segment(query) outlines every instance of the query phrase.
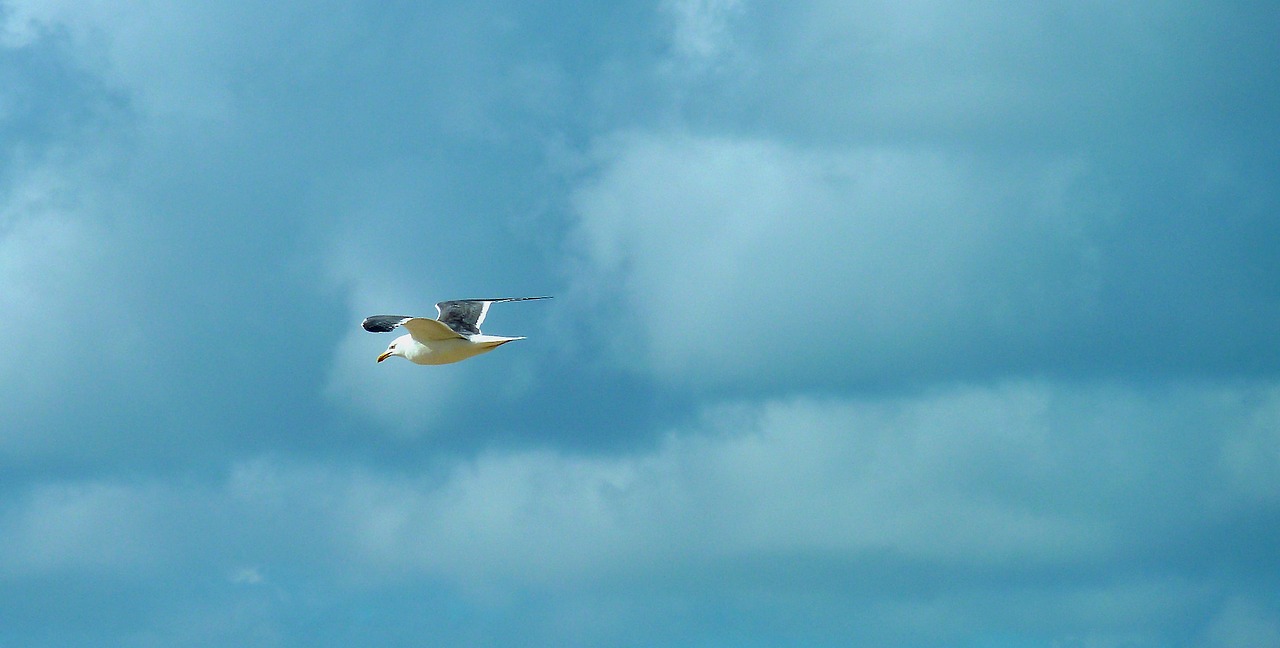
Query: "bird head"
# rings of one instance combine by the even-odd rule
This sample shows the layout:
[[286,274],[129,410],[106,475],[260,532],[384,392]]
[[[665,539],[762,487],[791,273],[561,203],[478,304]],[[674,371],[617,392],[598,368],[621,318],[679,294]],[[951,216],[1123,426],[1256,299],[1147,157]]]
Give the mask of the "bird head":
[[384,352],[377,357],[377,362],[381,362],[392,356],[397,355],[405,358],[405,346],[404,341],[407,336],[402,336],[402,337],[395,339]]

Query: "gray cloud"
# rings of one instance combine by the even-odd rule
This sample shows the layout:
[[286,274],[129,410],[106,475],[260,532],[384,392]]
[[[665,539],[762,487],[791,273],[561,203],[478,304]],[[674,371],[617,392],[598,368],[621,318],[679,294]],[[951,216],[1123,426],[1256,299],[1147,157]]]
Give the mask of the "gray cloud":
[[[1112,387],[1065,389],[1034,382],[884,401],[799,399],[709,408],[697,425],[673,431],[653,451],[625,457],[575,457],[542,451],[497,451],[419,474],[264,459],[242,463],[217,484],[176,489],[164,484],[71,484],[40,489],[5,515],[9,579],[92,565],[99,570],[195,573],[223,579],[247,563],[282,593],[304,585],[299,574],[327,572],[322,581],[378,588],[426,578],[448,581],[482,610],[518,605],[511,592],[535,593],[553,615],[569,613],[579,599],[598,591],[660,592],[696,600],[724,598],[730,606],[749,606],[753,590],[776,600],[763,620],[784,633],[821,638],[833,619],[872,604],[887,643],[933,642],[984,626],[1031,639],[1127,635],[1160,642],[1178,627],[1222,638],[1232,632],[1265,633],[1280,617],[1248,593],[1207,627],[1188,623],[1187,608],[1211,611],[1225,585],[1224,574],[1264,567],[1274,529],[1241,542],[1223,534],[1203,545],[1203,530],[1232,531],[1239,511],[1276,510],[1280,497],[1274,454],[1265,473],[1240,474],[1233,448],[1256,437],[1278,408],[1274,384],[1231,390],[1190,385],[1147,393]],[[618,622],[596,621],[607,642],[621,639],[650,602],[637,594],[620,597]],[[1189,542],[1220,568],[1187,575],[1169,550]],[[787,624],[791,611],[809,605],[803,591],[821,593],[816,635]],[[919,633],[921,617],[937,621],[930,632]],[[1242,411],[1225,403],[1250,402]]]

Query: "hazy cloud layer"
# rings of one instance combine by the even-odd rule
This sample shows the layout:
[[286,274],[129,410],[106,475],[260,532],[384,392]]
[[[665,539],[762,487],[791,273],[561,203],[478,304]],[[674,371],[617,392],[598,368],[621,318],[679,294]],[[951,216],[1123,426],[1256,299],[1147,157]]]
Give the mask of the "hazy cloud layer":
[[[238,463],[219,484],[192,487],[158,482],[48,484],[25,493],[4,515],[7,578],[39,579],[80,572],[168,580],[177,572],[222,582],[229,598],[236,587],[279,589],[270,616],[318,582],[321,608],[338,604],[332,588],[385,588],[426,578],[477,606],[478,621],[537,604],[550,617],[567,615],[588,596],[605,596],[623,621],[638,623],[660,599],[674,597],[698,609],[727,591],[755,592],[780,610],[805,610],[819,624],[765,620],[795,640],[830,641],[842,617],[869,620],[864,606],[881,609],[873,634],[892,644],[942,641],[980,628],[1033,640],[1065,635],[1104,642],[1131,632],[1159,645],[1193,634],[1267,633],[1276,619],[1266,582],[1247,575],[1275,567],[1266,552],[1240,551],[1237,538],[1257,531],[1256,512],[1280,513],[1280,456],[1250,452],[1275,445],[1280,388],[1265,383],[1237,391],[1189,384],[1142,392],[1116,387],[1054,389],[1040,383],[1013,383],[998,387],[947,391],[915,399],[790,400],[713,406],[688,427],[669,431],[652,451],[616,458],[573,456],[544,451],[494,451],[418,474],[264,458]],[[595,629],[606,643],[663,639],[623,625]],[[1221,606],[1221,617],[1206,623],[1186,617],[1187,609]],[[1189,573],[1181,564],[1190,554],[1203,568]],[[1050,591],[1042,583],[1072,575]],[[440,641],[462,638],[443,630]],[[730,604],[750,606],[751,595]]]

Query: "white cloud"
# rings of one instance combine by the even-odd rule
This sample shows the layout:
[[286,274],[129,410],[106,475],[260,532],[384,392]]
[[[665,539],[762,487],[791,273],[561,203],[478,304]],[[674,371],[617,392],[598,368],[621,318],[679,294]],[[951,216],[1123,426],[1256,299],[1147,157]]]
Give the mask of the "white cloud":
[[[368,475],[321,489],[338,494],[333,527],[364,563],[390,574],[419,569],[483,589],[498,583],[559,587],[611,579],[640,580],[673,564],[697,565],[696,569],[772,556],[826,556],[852,562],[888,558],[908,564],[961,566],[982,571],[1107,563],[1158,535],[1184,533],[1218,516],[1222,502],[1240,500],[1211,453],[1202,455],[1203,443],[1224,447],[1253,432],[1227,414],[1198,421],[1192,413],[1221,396],[1219,389],[1194,387],[1151,395],[1105,387],[1076,388],[1023,383],[879,402],[805,399],[710,409],[700,425],[670,435],[654,451],[631,457],[576,457],[541,451],[484,454],[441,475],[410,479]],[[1257,411],[1274,407],[1274,393],[1251,389]],[[293,481],[287,471],[264,481],[277,493]],[[305,470],[304,493],[312,490],[316,474]],[[1204,427],[1184,431],[1189,419]]]
[[157,113],[198,115],[209,119],[225,112],[227,99],[224,75],[228,72],[216,56],[226,49],[218,46],[218,40],[225,37],[230,15],[214,16],[223,13],[212,5],[172,2],[140,4],[102,2],[22,1],[9,2],[5,30],[7,45],[21,47],[35,43],[44,33],[63,32],[69,36],[84,67],[101,76],[113,86],[131,91],[144,110]]
[[[1222,505],[1257,506],[1257,501],[1234,487],[1215,451],[1255,437],[1248,418],[1277,408],[1274,384],[1227,390],[1192,385],[1157,391],[1028,382],[883,400],[795,399],[708,408],[700,421],[668,434],[657,447],[630,456],[574,456],[546,450],[486,451],[473,458],[386,473],[343,462],[313,463],[263,458],[236,464],[222,483],[173,487],[161,481],[62,483],[39,486],[2,509],[0,563],[11,577],[80,570],[178,572],[246,585],[270,583],[272,596],[287,596],[297,584],[273,574],[322,573],[329,584],[368,587],[411,581],[459,587],[481,609],[510,605],[517,592],[541,592],[549,609],[570,615],[582,596],[615,601],[623,625],[650,602],[644,592],[764,596],[779,610],[806,607],[817,587],[826,614],[863,614],[877,631],[915,632],[921,617],[936,621],[932,636],[952,637],[974,626],[1021,629],[1035,637],[1067,632],[1102,643],[1141,638],[1217,601],[1217,583],[1185,568],[1194,555],[1133,569],[1133,560],[1145,560],[1221,521]],[[1271,637],[1275,619],[1257,605],[1234,605],[1205,630],[1214,645],[1232,645],[1233,637]],[[844,577],[812,579],[813,571],[877,575],[894,585],[888,592]],[[1218,407],[1225,397],[1248,404],[1243,411]],[[789,589],[803,581],[803,596]]]
[[157,516],[166,508],[164,502],[158,501],[156,491],[103,482],[47,484],[34,489],[0,516],[0,526],[7,540],[5,549],[0,552],[0,566],[8,576],[55,573],[112,572],[150,568],[164,549],[158,535],[161,519]]
[[933,367],[954,367],[999,341],[996,351],[1032,344],[1087,318],[1096,283],[1096,261],[1084,235],[1086,224],[1068,210],[1076,167],[1065,162],[1024,169],[925,150],[878,149],[803,149],[764,140],[741,140],[661,134],[631,134],[612,138],[596,149],[601,170],[574,193],[580,247],[589,263],[578,284],[582,293],[616,295],[627,307],[621,321],[613,321],[618,357],[662,380],[686,387],[740,381],[804,384],[808,372],[847,378],[906,372],[926,358]]

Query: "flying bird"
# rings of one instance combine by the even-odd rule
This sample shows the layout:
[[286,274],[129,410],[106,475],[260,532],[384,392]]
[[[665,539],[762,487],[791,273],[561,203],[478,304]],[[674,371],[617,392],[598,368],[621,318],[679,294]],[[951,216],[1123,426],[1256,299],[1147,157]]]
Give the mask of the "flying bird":
[[524,337],[506,337],[481,334],[480,328],[491,305],[495,303],[547,299],[551,297],[531,297],[451,300],[437,303],[438,318],[434,319],[396,315],[376,315],[368,317],[361,323],[364,329],[374,333],[389,332],[402,326],[409,332],[392,341],[387,350],[377,357],[378,363],[392,356],[401,356],[417,364],[434,365],[454,363],[492,350],[510,341],[524,339]]

